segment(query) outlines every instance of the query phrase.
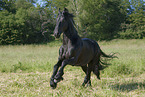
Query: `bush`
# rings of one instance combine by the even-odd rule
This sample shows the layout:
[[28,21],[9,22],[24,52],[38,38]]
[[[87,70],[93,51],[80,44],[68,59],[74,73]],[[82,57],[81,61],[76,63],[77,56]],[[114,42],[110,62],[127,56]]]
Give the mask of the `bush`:
[[134,31],[130,29],[128,29],[125,31],[119,32],[119,38],[124,39],[143,39],[144,33],[143,35],[143,31],[139,30],[138,31]]
[[[37,7],[39,8],[34,7],[33,4],[30,3],[25,1],[26,0],[18,0],[18,2],[12,3],[14,7],[13,12],[10,12],[12,11],[6,9],[2,9],[0,12],[0,45],[13,44],[27,44],[36,43],[40,43],[48,41],[53,40],[52,35],[51,37],[52,31],[53,28],[54,30],[54,26],[52,20],[51,14],[52,12],[48,9],[44,9]],[[44,34],[45,31],[45,36]],[[9,5],[8,7],[10,7]],[[43,32],[43,36],[42,34]]]

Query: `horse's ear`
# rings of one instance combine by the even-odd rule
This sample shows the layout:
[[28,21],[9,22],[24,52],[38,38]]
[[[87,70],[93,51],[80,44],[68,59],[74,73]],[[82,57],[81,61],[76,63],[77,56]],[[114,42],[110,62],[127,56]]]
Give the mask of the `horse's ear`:
[[63,9],[65,10],[63,11],[68,12],[68,9],[66,8]]
[[61,14],[60,7],[58,11],[59,13],[60,14]]
[[68,9],[66,8],[65,7],[63,13],[62,11],[63,16],[68,16]]

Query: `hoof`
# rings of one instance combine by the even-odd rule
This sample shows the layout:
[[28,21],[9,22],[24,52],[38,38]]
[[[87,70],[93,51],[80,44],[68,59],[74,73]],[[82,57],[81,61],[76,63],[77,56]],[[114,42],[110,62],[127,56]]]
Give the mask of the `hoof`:
[[100,77],[98,76],[97,77],[100,81]]
[[59,81],[63,80],[63,77],[58,78],[56,79],[55,77],[54,82],[56,83],[61,82]]
[[92,85],[91,86],[91,81],[88,81],[87,83],[87,87],[91,87]]
[[82,86],[85,87],[85,83],[83,83]]
[[86,82],[88,83],[83,83],[82,86],[85,87],[86,86],[87,87],[91,87],[91,81]]
[[54,89],[57,87],[57,83],[56,83],[52,80],[51,79],[50,84],[51,88]]

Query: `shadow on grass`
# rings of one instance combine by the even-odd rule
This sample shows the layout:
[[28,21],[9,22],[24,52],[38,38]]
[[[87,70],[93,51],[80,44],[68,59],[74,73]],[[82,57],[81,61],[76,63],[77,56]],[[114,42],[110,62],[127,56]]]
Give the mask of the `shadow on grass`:
[[115,84],[116,85],[111,85],[111,86],[113,90],[116,90],[119,91],[117,90],[121,91],[125,91],[129,92],[133,90],[140,89],[145,89],[145,82],[135,82],[133,83],[125,83],[120,85],[119,83]]

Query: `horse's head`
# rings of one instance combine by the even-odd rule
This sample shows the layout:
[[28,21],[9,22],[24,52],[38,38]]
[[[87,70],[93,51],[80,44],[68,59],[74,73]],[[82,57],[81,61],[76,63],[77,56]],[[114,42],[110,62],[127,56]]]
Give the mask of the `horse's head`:
[[59,38],[62,32],[65,32],[67,30],[68,26],[67,18],[68,14],[69,14],[67,9],[65,7],[63,13],[62,11],[61,13],[59,8],[59,12],[56,24],[54,32],[54,36],[57,38]]

